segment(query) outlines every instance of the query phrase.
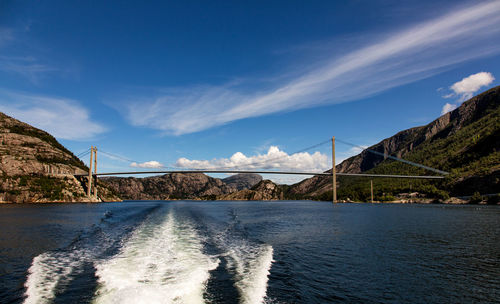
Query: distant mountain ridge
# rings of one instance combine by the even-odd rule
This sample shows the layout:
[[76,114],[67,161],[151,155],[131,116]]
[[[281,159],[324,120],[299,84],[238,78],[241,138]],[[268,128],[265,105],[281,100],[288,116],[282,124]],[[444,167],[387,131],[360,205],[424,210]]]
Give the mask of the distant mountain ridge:
[[222,181],[230,187],[234,188],[239,191],[242,190],[251,188],[263,180],[262,176],[258,174],[236,174],[229,177],[222,179]]
[[166,175],[147,177],[142,178],[128,177],[124,178],[120,177],[110,177],[101,179],[106,183],[124,199],[133,200],[158,200],[181,199],[195,199],[229,193],[235,190],[224,183],[219,179],[213,178],[202,173],[191,173],[187,174],[179,173],[166,174]]
[[215,197],[219,200],[284,200],[284,191],[282,186],[276,184],[269,180],[262,180],[250,189],[245,189],[235,192],[228,194],[222,195]]
[[201,173],[188,173],[190,174],[177,173],[165,174],[167,175],[140,178],[130,177],[125,178],[121,177],[110,177],[101,179],[105,183],[123,198],[131,200],[158,200],[181,199],[215,199],[219,196],[251,188],[262,180],[261,176],[257,174],[238,174],[222,179],[214,178]]

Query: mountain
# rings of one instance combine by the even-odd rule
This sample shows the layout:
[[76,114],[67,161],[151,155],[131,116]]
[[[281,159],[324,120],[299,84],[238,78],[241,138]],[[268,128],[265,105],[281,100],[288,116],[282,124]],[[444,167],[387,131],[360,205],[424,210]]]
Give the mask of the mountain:
[[158,200],[181,199],[216,199],[225,195],[241,190],[245,190],[250,188],[262,181],[262,177],[257,174],[238,174],[222,179],[214,178],[201,173],[191,173],[187,174],[181,173],[174,173],[165,175],[141,178],[129,177],[125,178],[119,177],[109,177],[100,179],[123,198],[131,200]]
[[251,188],[257,184],[263,179],[261,175],[257,174],[236,174],[229,177],[222,179],[223,182],[230,187],[237,189],[238,191]]
[[[418,174],[435,174],[426,170],[401,163],[367,150],[373,150],[385,155],[389,155],[450,172],[444,181],[421,181],[377,179],[373,181],[378,184],[378,196],[414,190],[444,198],[449,194],[458,196],[471,194],[477,191],[481,193],[500,193],[500,85],[470,99],[454,110],[443,115],[427,125],[404,130],[370,147],[359,154],[348,159],[336,166],[337,172],[353,173]],[[291,186],[286,195],[291,198],[302,198],[331,199],[331,177],[313,177]],[[359,178],[339,177],[339,195],[345,197],[357,197],[362,200],[367,198],[369,188],[367,179]]]
[[[46,202],[63,201],[67,202],[90,201],[98,201],[86,197],[86,186],[84,181],[76,179],[74,175],[88,172],[88,168],[83,163],[52,136],[46,132],[29,125],[4,114],[0,114],[0,201],[21,203],[26,202]],[[102,200],[120,200],[110,190],[101,184],[98,184],[98,192]]]
[[227,185],[219,179],[210,177],[201,173],[191,173],[187,174],[179,173],[174,173],[165,175],[141,178],[129,177],[125,178],[117,177],[110,177],[101,179],[106,184],[123,198],[133,200],[156,200],[185,199],[213,198],[217,195],[225,194],[235,191],[235,189]]
[[284,194],[283,187],[274,183],[269,180],[262,180],[250,189],[244,189],[233,193],[217,196],[218,200],[284,200]]

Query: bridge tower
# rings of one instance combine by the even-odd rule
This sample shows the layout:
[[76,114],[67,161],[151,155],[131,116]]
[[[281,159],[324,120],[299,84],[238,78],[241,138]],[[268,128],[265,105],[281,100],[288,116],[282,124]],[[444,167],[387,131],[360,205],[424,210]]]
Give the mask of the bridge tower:
[[94,147],[94,176],[95,176],[93,192],[94,192],[94,196],[97,200],[97,147]]
[[[94,193],[94,197],[97,198],[97,174],[96,176],[97,170],[97,147],[91,146],[90,153],[89,172],[88,177],[88,181],[87,194],[88,198],[91,198],[92,192]],[[96,179],[95,178],[94,186],[93,183],[93,172]]]
[[337,203],[337,192],[336,175],[335,156],[335,136],[333,136],[332,139],[332,184],[333,193],[332,201],[333,203]]

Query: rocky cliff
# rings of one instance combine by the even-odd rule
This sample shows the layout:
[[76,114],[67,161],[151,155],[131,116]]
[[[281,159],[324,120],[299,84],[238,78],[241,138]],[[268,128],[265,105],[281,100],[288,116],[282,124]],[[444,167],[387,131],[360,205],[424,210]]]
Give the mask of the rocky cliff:
[[250,189],[246,189],[236,192],[224,195],[217,196],[217,199],[222,200],[284,200],[284,194],[283,187],[274,183],[269,180],[263,180]]
[[[494,193],[500,190],[500,86],[491,89],[465,102],[459,107],[453,111],[445,114],[427,125],[404,130],[368,148],[385,155],[390,155],[405,159],[443,170],[452,172],[444,182],[432,185],[456,195],[469,195],[476,191],[483,193]],[[386,157],[365,151],[344,161],[336,167],[337,172],[356,173],[364,172],[402,174],[434,174],[423,169],[411,168],[407,165],[396,163]],[[325,177],[312,177],[290,187],[288,194],[290,198],[298,198],[302,197],[317,198],[327,193],[331,193],[331,178]],[[356,183],[352,180],[346,182],[349,187]]]
[[239,191],[242,190],[251,188],[257,184],[263,179],[261,175],[257,174],[236,174],[229,177],[222,179],[223,182],[230,187],[234,188]]
[[102,181],[104,182],[124,199],[137,200],[156,200],[185,199],[212,198],[218,195],[229,193],[235,191],[235,189],[227,185],[219,179],[210,177],[201,173],[191,173],[189,174],[177,173],[158,176],[139,178],[129,177],[125,178],[115,177],[103,178]]
[[[124,199],[135,200],[158,200],[181,199],[208,199],[213,200],[228,194],[243,190],[247,190],[262,181],[262,177],[257,174],[238,174],[222,179],[214,178],[201,173],[190,173],[188,174],[178,173],[142,178],[129,177],[125,178],[119,177],[109,177],[100,179]],[[264,194],[258,197],[269,197]],[[260,200],[266,198],[256,198]]]
[[[75,156],[48,133],[1,113],[0,115],[0,201],[21,203],[28,202],[46,202],[63,201],[68,202],[89,201],[85,194],[85,184],[76,179],[73,175],[88,172],[88,168]],[[99,185],[97,190],[103,200],[118,200],[119,198],[112,194],[108,188]]]

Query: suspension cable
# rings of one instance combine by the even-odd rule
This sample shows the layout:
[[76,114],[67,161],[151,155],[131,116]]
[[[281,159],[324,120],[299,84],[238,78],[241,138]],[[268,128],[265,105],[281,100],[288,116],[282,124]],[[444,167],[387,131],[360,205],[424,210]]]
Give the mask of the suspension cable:
[[337,141],[344,144],[355,147],[360,148],[364,151],[366,151],[377,155],[382,156],[385,158],[388,158],[401,162],[414,166],[422,168],[439,174],[448,175],[449,173],[450,172],[443,171],[417,163],[413,162],[384,153],[376,151],[375,150],[360,146],[340,139],[336,139],[336,142]]

